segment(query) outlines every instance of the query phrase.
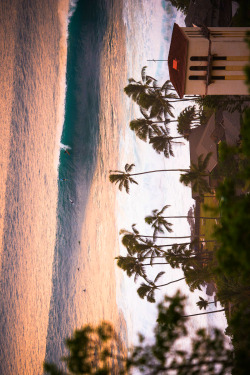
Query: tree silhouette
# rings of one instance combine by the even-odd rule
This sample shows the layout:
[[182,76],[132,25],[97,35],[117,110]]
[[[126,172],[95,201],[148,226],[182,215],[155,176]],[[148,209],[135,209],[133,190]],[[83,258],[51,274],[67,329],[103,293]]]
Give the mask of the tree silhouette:
[[[158,306],[158,316],[153,335],[149,343],[143,335],[139,334],[138,345],[135,345],[125,356],[123,347],[114,329],[110,324],[105,322],[96,327],[85,326],[80,330],[75,331],[72,338],[66,340],[66,345],[70,353],[62,359],[66,364],[69,373],[63,371],[53,364],[45,363],[44,370],[51,375],[67,375],[71,374],[104,375],[131,373],[159,375],[228,375],[235,364],[232,350],[227,348],[223,333],[217,329],[212,329],[208,335],[205,329],[199,329],[190,337],[188,329],[188,319],[182,319],[185,315],[184,310],[185,297],[178,292],[172,297],[166,297]],[[189,341],[186,348],[180,350],[178,344],[185,339]]]
[[207,308],[209,304],[214,303],[215,303],[214,301],[210,302],[209,302],[203,298],[199,296],[199,301],[195,304],[198,306],[200,310],[205,309],[206,311],[206,307]]
[[135,239],[133,238],[138,238],[140,239],[145,237],[146,238],[163,238],[178,239],[187,238],[191,238],[191,236],[190,235],[186,236],[156,236],[140,234],[138,230],[136,228],[134,223],[132,226],[132,232],[129,231],[125,229],[121,229],[119,233],[123,235],[123,239],[125,236],[125,241],[127,240],[129,241]]
[[207,181],[205,178],[209,176],[209,171],[208,173],[207,168],[211,155],[213,155],[209,152],[203,160],[203,155],[199,155],[197,164],[191,162],[190,170],[180,176],[180,181],[186,185],[186,186],[192,184],[192,187],[193,191],[199,193],[199,195],[203,195],[204,192],[211,192],[211,190]]
[[138,184],[131,176],[135,176],[147,174],[151,173],[164,172],[181,172],[190,171],[187,169],[170,169],[156,170],[137,173],[130,173],[132,169],[135,165],[133,164],[126,164],[125,167],[125,172],[117,170],[110,171],[109,179],[111,183],[113,183],[118,184],[119,190],[121,190],[125,187],[126,192],[129,193],[129,183],[133,183]]
[[149,281],[148,280],[148,284],[142,283],[140,287],[137,290],[137,292],[140,298],[144,299],[146,296],[147,301],[151,303],[155,303],[155,291],[164,286],[167,286],[171,284],[185,279],[185,277],[180,278],[160,285],[155,285],[155,284],[158,280],[165,272],[159,272],[153,282]]
[[184,138],[181,136],[173,137],[169,135],[169,130],[167,129],[159,128],[155,130],[156,135],[151,135],[150,138],[149,143],[152,144],[153,149],[158,153],[158,154],[163,153],[166,158],[169,158],[170,156],[174,156],[172,145],[173,147],[173,144],[183,144],[183,142],[174,141],[176,140],[174,139]]
[[204,116],[202,111],[197,112],[195,106],[188,106],[180,113],[177,119],[177,129],[178,133],[185,137],[187,140],[192,128],[197,126],[200,125],[201,120]]
[[209,282],[213,281],[214,275],[214,273],[211,267],[211,265],[203,265],[199,263],[197,263],[195,267],[191,267],[183,268],[184,273],[186,281],[190,289],[190,291],[194,291],[196,289],[201,290],[201,286],[203,286],[205,282]]
[[158,122],[148,119],[150,118],[137,118],[139,119],[132,120],[130,123],[130,129],[135,132],[136,136],[145,142],[147,142],[153,135],[157,134],[158,129],[160,129],[159,125],[157,124],[164,124],[165,126],[171,121],[167,120],[161,121],[156,121]]
[[86,324],[82,329],[75,330],[72,337],[66,339],[65,344],[69,352],[67,356],[63,357],[62,360],[66,365],[69,373],[60,369],[54,364],[45,362],[43,367],[45,372],[51,375],[87,374],[106,375],[117,372],[121,373],[125,366],[124,366],[126,358],[124,354],[125,350],[124,346],[110,323],[104,321],[99,326],[95,327]]
[[150,216],[145,217],[145,222],[150,225],[154,230],[153,237],[154,241],[158,233],[164,233],[164,229],[165,229],[169,232],[171,232],[173,231],[171,227],[173,223],[169,223],[166,219],[162,217],[162,215],[165,210],[165,209],[169,207],[170,206],[166,205],[159,211],[156,209],[152,211],[152,215]]
[[[156,209],[152,211],[152,215],[149,215],[145,217],[145,222],[153,227],[161,226],[161,227],[165,225],[165,224],[170,227],[171,225],[172,227],[172,223],[170,223],[165,219],[180,218],[187,218],[185,219],[192,218],[196,218],[195,216],[163,216],[165,210],[171,206],[169,205],[165,205],[160,211]],[[197,218],[201,219],[209,219],[211,220],[220,219],[220,217],[206,217],[200,216]]]

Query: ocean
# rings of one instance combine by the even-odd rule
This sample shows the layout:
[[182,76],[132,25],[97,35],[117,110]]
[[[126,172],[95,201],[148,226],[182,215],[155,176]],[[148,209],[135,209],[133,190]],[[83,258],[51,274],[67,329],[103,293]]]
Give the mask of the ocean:
[[[1,227],[1,303],[0,374],[41,374],[44,359],[56,361],[62,356],[65,337],[71,334],[73,329],[87,323],[96,323],[104,319],[114,322],[126,340],[126,324],[116,304],[116,295],[114,257],[119,251],[116,233],[115,210],[115,191],[111,191],[108,179],[108,171],[118,158],[118,139],[122,113],[117,103],[121,95],[121,81],[125,82],[126,74],[124,67],[125,46],[122,16],[122,3],[107,1],[79,1],[69,6],[68,1],[2,1],[0,5],[1,13],[1,178]],[[68,153],[64,153],[64,145],[69,146]]]
[[[138,188],[133,189],[128,197],[109,183],[109,170],[122,169],[126,162],[135,162],[137,170],[166,166],[187,168],[189,161],[188,145],[175,149],[176,158],[169,161],[154,153],[149,146],[138,140],[128,128],[129,120],[140,116],[138,110],[124,94],[123,90],[129,76],[139,80],[142,66],[147,65],[149,74],[166,80],[168,75],[165,61],[157,63],[147,60],[167,58],[173,22],[183,22],[183,17],[161,0],[57,0],[1,0],[0,5],[0,79],[0,143],[0,281],[1,285],[0,308],[0,375],[42,374],[43,360],[58,362],[65,352],[64,339],[72,334],[73,330],[87,323],[96,324],[103,320],[111,321],[125,345],[132,344],[139,330],[146,334],[153,326],[156,308],[138,298],[134,284],[115,266],[115,257],[124,251],[119,240],[119,230],[143,219],[153,209],[171,203],[176,214],[186,212],[192,204],[190,190],[178,183],[178,176],[142,179]],[[188,234],[189,226],[181,221],[174,229],[180,235]],[[170,272],[170,277],[179,278]]]

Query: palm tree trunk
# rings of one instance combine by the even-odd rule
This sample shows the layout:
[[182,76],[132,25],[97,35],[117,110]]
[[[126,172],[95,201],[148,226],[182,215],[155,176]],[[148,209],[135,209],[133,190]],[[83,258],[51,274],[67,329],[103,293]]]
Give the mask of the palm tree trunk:
[[[161,218],[192,218],[194,219],[197,217],[193,216],[164,216]],[[199,217],[196,218],[202,219],[211,219],[215,220],[217,219],[221,219],[221,217],[203,217],[199,216]]]
[[155,287],[159,288],[158,287],[166,286],[171,284],[185,279],[185,277],[178,279],[167,283],[165,284],[158,285]]
[[181,316],[184,318],[195,316],[208,314],[212,313],[223,312],[221,311],[226,311],[225,307],[224,309],[216,310],[208,312],[194,314]]
[[[185,243],[179,243],[177,244],[175,243],[163,245],[156,245],[154,246],[158,248],[165,247],[170,247],[174,245],[185,245],[194,244],[193,242],[189,242]],[[201,243],[206,242],[204,243],[211,242],[216,242],[216,240],[204,240],[206,241],[195,241],[195,245],[196,244],[203,242]],[[153,245],[152,247],[154,247]]]
[[155,238],[163,238],[176,239],[174,238],[178,239],[187,238],[191,238],[191,236],[183,236],[177,237],[161,236],[152,236],[137,234],[139,235],[135,235],[135,237],[140,237]]
[[177,172],[175,171],[182,172],[188,172],[191,170],[189,169],[163,169],[161,170],[156,170],[143,172],[137,173],[132,173],[127,175],[132,176],[133,176],[145,174],[151,173],[162,172],[167,172],[171,171],[172,173],[172,171]]
[[[149,266],[158,265],[166,265],[164,264],[169,265],[169,263],[155,263],[149,264],[151,263],[147,264],[142,263],[142,266],[146,266],[151,265]],[[150,258],[149,256],[148,258]]]

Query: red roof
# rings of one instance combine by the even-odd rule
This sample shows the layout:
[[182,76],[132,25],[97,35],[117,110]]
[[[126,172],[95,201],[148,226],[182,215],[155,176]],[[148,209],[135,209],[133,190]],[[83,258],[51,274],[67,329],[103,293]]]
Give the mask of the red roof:
[[175,23],[174,25],[168,58],[168,62],[170,81],[171,81],[181,99],[185,92],[186,65],[187,63],[188,40],[187,38],[179,26]]

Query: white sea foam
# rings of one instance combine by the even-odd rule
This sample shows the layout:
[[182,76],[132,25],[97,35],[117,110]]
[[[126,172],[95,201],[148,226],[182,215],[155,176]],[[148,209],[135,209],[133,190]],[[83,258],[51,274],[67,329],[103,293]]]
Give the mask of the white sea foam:
[[60,148],[64,150],[69,150],[72,148],[70,146],[62,144],[61,142],[60,144]]
[[68,20],[70,20],[70,19],[73,15],[75,11],[77,6],[78,0],[70,0],[69,6],[70,4],[68,15]]

